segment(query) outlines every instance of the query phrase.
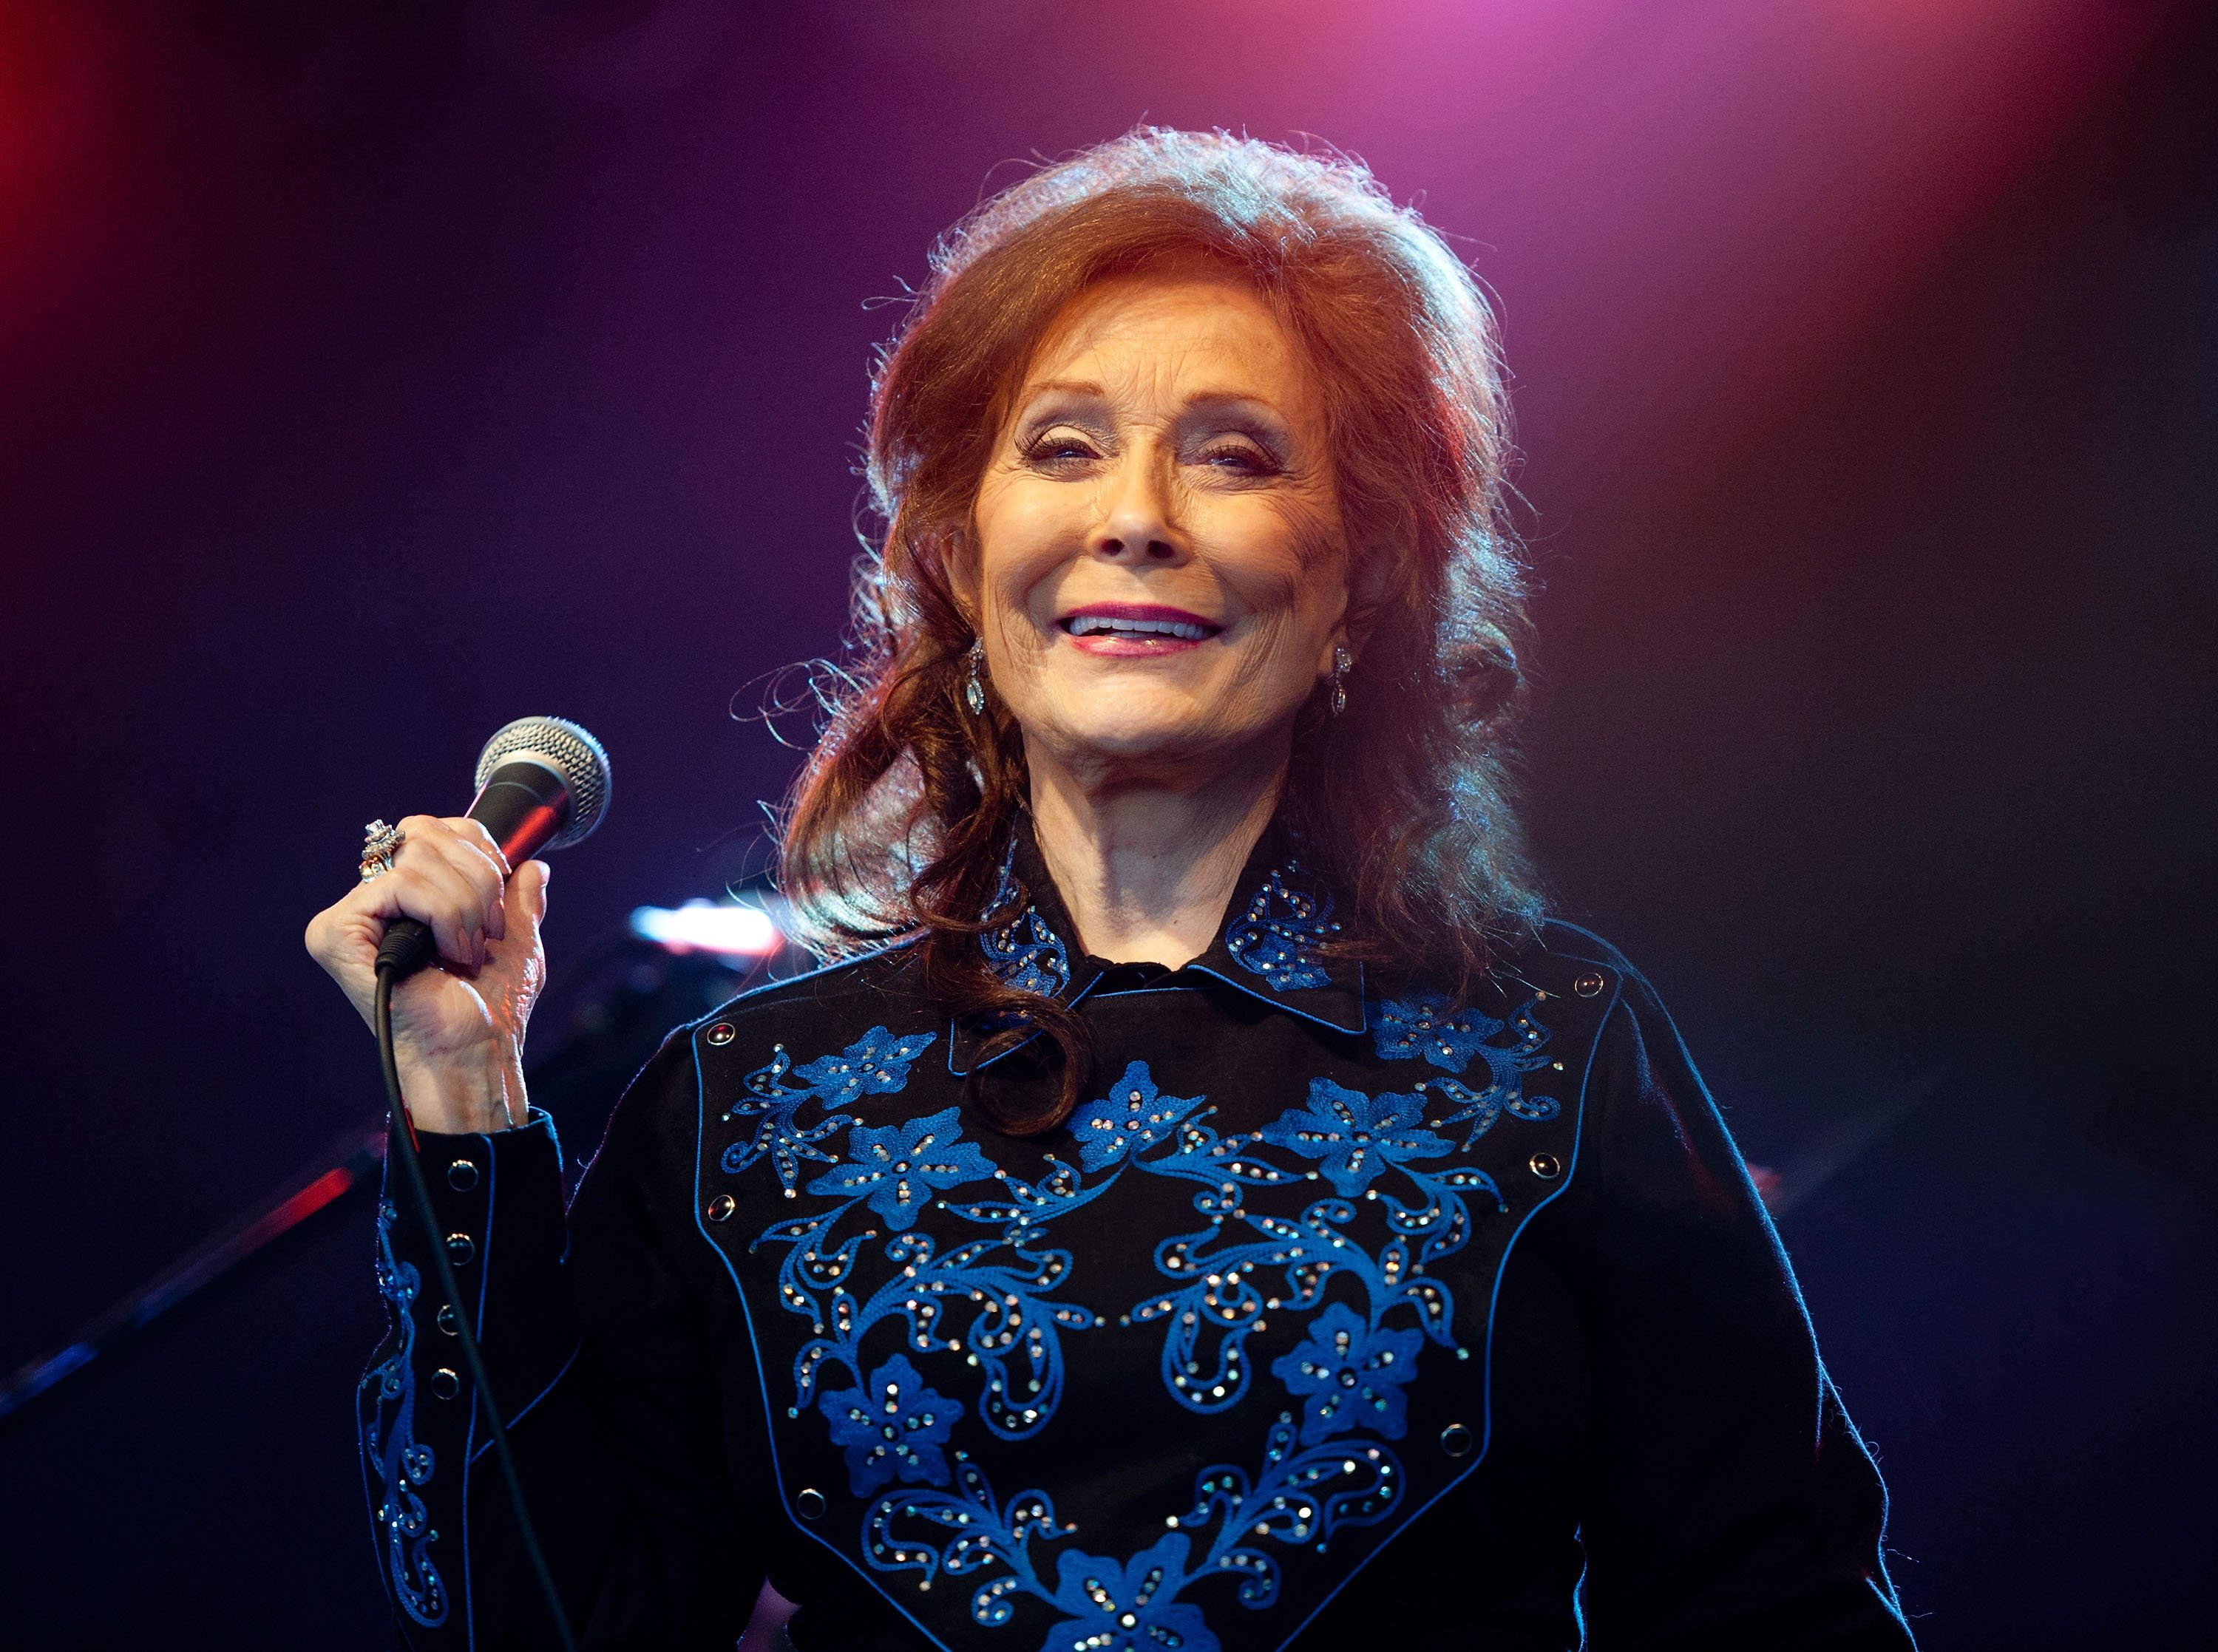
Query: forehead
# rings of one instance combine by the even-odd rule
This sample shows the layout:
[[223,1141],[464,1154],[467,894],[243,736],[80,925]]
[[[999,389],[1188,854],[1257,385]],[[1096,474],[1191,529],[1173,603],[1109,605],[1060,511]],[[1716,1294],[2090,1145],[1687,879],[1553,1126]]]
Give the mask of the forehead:
[[1292,411],[1306,409],[1314,399],[1309,368],[1302,352],[1264,300],[1250,288],[1225,277],[1202,274],[1124,276],[1090,287],[1070,301],[1050,325],[1028,364],[1022,383],[1025,392],[1049,382],[1093,381],[1112,394],[1139,391],[1245,395],[1273,401]]

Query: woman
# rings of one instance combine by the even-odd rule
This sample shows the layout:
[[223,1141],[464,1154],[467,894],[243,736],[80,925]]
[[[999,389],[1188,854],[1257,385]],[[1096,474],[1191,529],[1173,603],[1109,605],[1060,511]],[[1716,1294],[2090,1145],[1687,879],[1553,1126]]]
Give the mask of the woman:
[[[798,1648],[1214,1649],[1340,1645],[1384,1628],[1399,1645],[1907,1647],[1880,1550],[1884,1493],[1824,1373],[1786,1263],[1735,1150],[1651,988],[1604,943],[1538,916],[1497,755],[1521,596],[1501,520],[1505,422],[1487,312],[1465,270],[1357,167],[1228,138],[1143,130],[1040,173],[983,207],[952,237],[875,385],[870,473],[889,526],[858,593],[864,653],[796,795],[784,843],[786,888],[837,965],[744,996],[672,1036],[626,1096],[566,1218],[553,1129],[524,1104],[519,1048],[542,970],[544,866],[507,869],[469,822],[412,817],[393,867],[314,919],[309,947],[362,1006],[384,923],[404,913],[432,925],[443,960],[395,999],[401,1076],[446,1222],[553,1570],[592,1645],[730,1647],[765,1578],[801,1607],[789,1630]],[[387,1579],[413,1644],[545,1644],[546,1628],[413,1228],[386,1208],[379,1235],[395,1329],[362,1389],[365,1459]]]

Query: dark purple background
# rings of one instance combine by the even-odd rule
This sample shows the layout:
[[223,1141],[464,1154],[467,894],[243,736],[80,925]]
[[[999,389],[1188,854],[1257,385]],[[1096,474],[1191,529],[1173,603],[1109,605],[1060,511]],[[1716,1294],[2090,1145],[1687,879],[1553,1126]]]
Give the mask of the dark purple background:
[[[756,9],[693,3],[4,4],[0,18],[0,663],[13,747],[0,821],[8,1151],[0,1154],[0,1367],[45,1347],[294,1170],[378,1101],[368,1041],[298,946],[306,917],[344,888],[363,820],[455,803],[484,733],[524,711],[577,716],[615,752],[618,802],[604,831],[558,868],[551,937],[557,974],[639,904],[713,893],[740,868],[793,758],[726,708],[765,671],[837,646],[869,353],[929,242],[1015,159],[1102,139],[1141,118],[1338,143],[1453,235],[1502,300],[1540,597],[1531,819],[1562,909],[1620,942],[1664,989],[1750,1154],[1816,1187],[1782,1222],[1839,1384],[1891,1477],[1899,1580],[1930,1649],[2168,1645],[2200,1627],[2218,1539],[2210,1442],[2212,560],[2218,545],[2218,59],[2207,11],[2117,1],[1320,0],[1044,8],[1003,0],[827,0]],[[11,1645],[108,1647],[220,1624],[229,1646],[375,1645],[382,1615],[352,1455],[350,1387],[378,1331],[359,1203],[0,1432],[0,1606]],[[1858,1118],[1912,1101],[1854,1152]]]

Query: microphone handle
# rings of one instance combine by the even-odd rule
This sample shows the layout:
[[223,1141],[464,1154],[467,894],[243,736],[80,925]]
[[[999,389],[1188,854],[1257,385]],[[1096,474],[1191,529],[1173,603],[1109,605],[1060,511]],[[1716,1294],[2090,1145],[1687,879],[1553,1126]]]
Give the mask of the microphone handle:
[[[521,753],[505,760],[488,777],[466,814],[488,829],[511,868],[538,851],[568,825],[573,811],[573,797],[566,778],[548,764]],[[376,956],[376,972],[390,972],[396,984],[430,964],[436,956],[436,940],[428,925],[404,917],[388,925]]]

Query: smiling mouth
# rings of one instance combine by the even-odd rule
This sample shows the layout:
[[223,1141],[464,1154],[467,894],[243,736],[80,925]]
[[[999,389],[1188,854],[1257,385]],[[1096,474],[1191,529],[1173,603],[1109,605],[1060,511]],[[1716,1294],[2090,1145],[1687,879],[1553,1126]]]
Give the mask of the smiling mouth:
[[1184,614],[1144,613],[1102,609],[1083,611],[1066,616],[1058,623],[1072,637],[1108,640],[1202,641],[1219,633],[1224,628]]

